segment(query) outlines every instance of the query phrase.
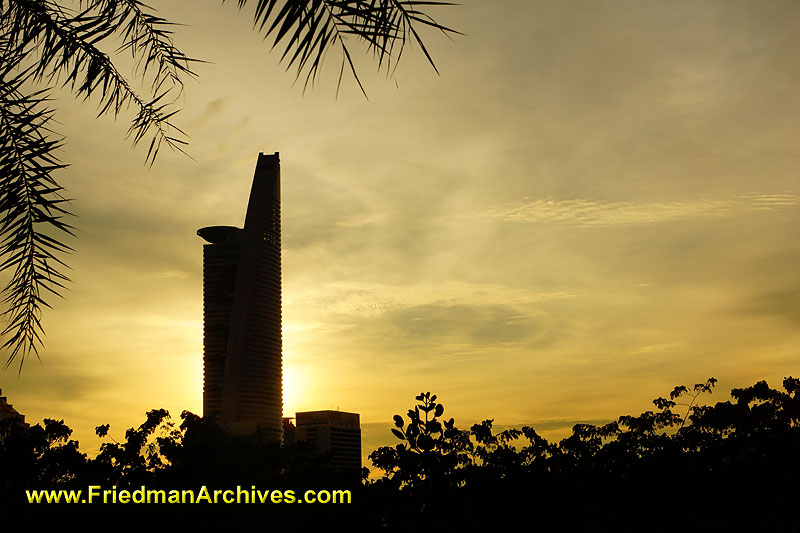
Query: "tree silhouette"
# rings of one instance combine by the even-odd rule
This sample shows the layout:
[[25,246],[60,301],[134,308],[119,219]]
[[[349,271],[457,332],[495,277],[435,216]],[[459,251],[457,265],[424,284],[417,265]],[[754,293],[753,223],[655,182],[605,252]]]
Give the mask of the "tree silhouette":
[[391,432],[404,443],[393,447],[382,447],[369,455],[375,467],[382,469],[390,483],[395,487],[412,489],[422,486],[458,486],[463,484],[461,467],[468,464],[472,446],[467,433],[457,429],[452,418],[448,420],[442,420],[444,409],[442,404],[436,402],[437,396],[425,391],[415,398],[420,403],[408,411],[407,415],[409,422],[407,426],[400,415],[394,415],[395,428]]
[[[5,369],[19,357],[20,373],[26,356],[33,352],[37,358],[43,332],[41,318],[47,294],[59,296],[68,280],[62,256],[73,250],[61,240],[75,229],[65,221],[71,214],[65,206],[64,190],[54,178],[54,172],[67,166],[55,155],[63,140],[51,129],[53,110],[47,107],[49,91],[59,82],[83,99],[98,98],[99,116],[133,110],[133,117],[127,132],[134,145],[149,140],[145,163],[152,165],[163,144],[182,153],[187,143],[185,134],[173,121],[178,110],[174,105],[186,79],[196,76],[191,66],[199,60],[182,53],[171,39],[173,23],[160,18],[153,9],[138,0],[81,0],[77,3],[60,0],[0,0],[0,271],[11,270],[11,278],[3,290],[6,325],[0,334],[9,353]],[[422,9],[450,3],[389,0],[258,0],[252,16],[257,30],[283,50],[281,59],[305,79],[304,87],[314,84],[328,50],[337,48],[341,54],[339,85],[347,68],[364,91],[351,57],[351,40],[367,46],[380,66],[391,73],[409,40],[417,43],[432,66],[436,67],[417,29],[421,27],[433,28],[446,34],[455,32],[435,20]],[[140,94],[100,46],[121,38],[118,52],[130,52],[137,66],[137,77],[150,87]],[[236,0],[240,10],[248,4],[247,0]]]
[[79,451],[77,441],[71,440],[72,430],[62,420],[44,419],[43,423],[30,427],[18,423],[12,419],[0,420],[0,500],[16,503],[21,497],[24,489],[36,489],[42,486],[50,486],[56,488],[75,486],[85,481],[87,461],[86,456]]
[[[371,503],[378,523],[399,529],[425,527],[441,530],[501,529],[519,525],[522,519],[532,526],[548,526],[573,531],[796,531],[793,488],[800,479],[800,379],[789,377],[783,381],[783,391],[772,389],[763,380],[748,388],[731,390],[732,401],[700,406],[700,396],[713,390],[715,378],[693,386],[676,386],[667,399],[660,397],[652,401],[657,409],[636,415],[625,415],[604,425],[576,424],[570,436],[553,445],[529,427],[494,432],[492,419],[473,425],[468,432],[459,432],[451,419],[446,426],[453,431],[448,439],[437,424],[444,410],[428,392],[416,397],[419,404],[408,412],[409,426],[396,414],[394,434],[405,442],[394,447],[383,447],[370,454],[373,465],[383,471],[384,476],[368,485],[373,496]],[[459,461],[445,460],[456,449]]]
[[[201,485],[224,487],[292,488],[298,491],[322,487],[353,488],[353,507],[307,506],[300,513],[292,506],[270,507],[270,524],[297,525],[300,516],[319,527],[339,518],[350,527],[362,522],[366,530],[501,530],[525,523],[533,527],[551,526],[566,531],[628,532],[651,531],[798,531],[794,509],[800,473],[800,378],[786,377],[781,391],[763,382],[731,391],[731,400],[705,406],[697,403],[703,393],[711,392],[715,379],[690,387],[675,387],[670,399],[655,398],[656,409],[602,425],[576,424],[570,436],[553,445],[529,427],[496,431],[491,419],[472,425],[469,431],[457,430],[454,419],[444,420],[444,408],[435,395],[421,392],[406,417],[395,415],[393,433],[400,443],[373,451],[369,458],[385,475],[362,486],[327,469],[323,460],[301,447],[284,447],[228,436],[213,422],[184,411],[180,427],[173,426],[165,409],[148,411],[144,424],[126,431],[124,440],[105,443],[96,459],[86,459],[63,421],[49,420],[29,428],[11,419],[0,421],[0,512],[27,513],[40,522],[42,513],[52,512],[59,524],[64,522],[64,507],[25,505],[25,489],[83,488],[92,485],[125,488],[197,489]],[[202,507],[128,507],[132,520],[173,518],[183,525],[201,525],[219,510],[220,525],[263,519],[263,506]],[[117,518],[119,506],[67,506],[68,510],[86,511],[94,519],[99,511]],[[688,406],[688,416],[672,411],[683,402]],[[97,426],[98,435],[108,437],[109,425]]]

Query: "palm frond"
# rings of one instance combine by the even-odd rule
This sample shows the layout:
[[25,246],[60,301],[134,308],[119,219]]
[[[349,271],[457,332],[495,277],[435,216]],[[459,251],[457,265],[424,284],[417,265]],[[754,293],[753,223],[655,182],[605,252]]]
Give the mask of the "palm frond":
[[[131,107],[136,111],[126,135],[135,145],[150,137],[145,164],[153,164],[161,146],[166,145],[182,153],[186,143],[184,133],[171,122],[178,110],[170,109],[174,88],[181,92],[183,76],[195,76],[190,67],[194,60],[181,53],[173,44],[168,22],[157,16],[144,4],[136,0],[80,0],[75,10],[51,0],[0,0],[0,271],[11,271],[11,279],[2,291],[5,323],[0,335],[5,340],[0,348],[9,352],[5,368],[19,358],[20,371],[27,354],[37,354],[42,342],[42,309],[49,306],[45,298],[48,294],[60,296],[68,279],[62,272],[67,267],[59,256],[72,250],[58,238],[74,229],[63,220],[71,214],[65,209],[62,189],[53,178],[53,172],[65,167],[54,154],[62,144],[48,127],[53,112],[45,107],[47,92],[56,82],[68,87],[85,100],[99,94],[98,116],[109,113],[116,115]],[[137,62],[138,77],[151,80],[150,96],[139,95],[109,57],[96,46],[115,34],[123,40],[119,51],[130,52]],[[31,86],[46,88],[31,91]]]
[[[93,41],[126,26],[127,44],[122,45],[138,53],[145,53],[144,64],[145,71],[154,61],[158,61],[153,87],[160,88],[166,78],[180,79],[180,72],[188,72],[188,58],[177,52],[165,59],[152,44],[142,44],[142,36],[150,35],[148,28],[154,27],[152,19],[147,17],[141,22],[134,22],[134,30],[124,24],[129,15],[115,17],[115,8],[106,6],[98,15],[92,10],[98,8],[97,1],[78,14],[65,14],[63,10],[54,8],[51,2],[32,0],[15,0],[10,9],[13,30],[9,34],[11,42],[19,48],[28,43],[37,51],[38,59],[31,78],[39,82],[53,83],[64,75],[63,85],[71,87],[77,95],[86,99],[100,92],[99,115],[112,112],[115,116],[132,105],[138,109],[127,135],[136,146],[150,131],[153,137],[146,158],[146,163],[153,164],[162,143],[181,153],[186,142],[178,136],[184,133],[169,120],[173,115],[162,102],[171,89],[163,90],[151,99],[146,99],[135,92],[126,78],[120,74],[109,57],[93,45]],[[129,2],[111,2],[112,5]]]
[[183,76],[196,77],[196,73],[191,70],[190,65],[202,61],[188,57],[175,46],[171,37],[172,33],[169,28],[176,25],[148,11],[148,6],[137,0],[90,0],[85,2],[88,11],[95,10],[98,14],[98,19],[102,21],[103,31],[94,41],[99,41],[114,33],[122,34],[123,42],[118,51],[128,51],[137,62],[141,76],[146,77],[154,68],[155,72],[151,89],[155,92],[162,90],[164,84],[168,81],[176,87],[183,87]]
[[0,191],[0,270],[13,268],[12,277],[2,291],[6,324],[0,335],[6,339],[2,347],[10,352],[4,368],[8,368],[18,356],[20,372],[26,356],[33,352],[38,357],[37,346],[41,346],[43,333],[41,319],[43,307],[49,307],[44,298],[44,292],[59,296],[68,278],[59,270],[66,265],[57,257],[72,250],[55,236],[62,234],[72,235],[73,228],[63,220],[71,214],[63,207],[66,200],[62,195],[63,189],[54,181],[51,172],[66,167],[54,155],[61,141],[53,139],[48,124],[53,112],[43,106],[46,97],[43,91],[26,95],[19,91],[29,71],[25,70],[14,72],[13,64],[6,62],[0,69]]
[[[385,67],[392,73],[392,61],[396,65],[402,55],[406,42],[410,39],[417,43],[434,70],[438,70],[418,31],[418,27],[428,27],[440,31],[446,35],[460,33],[439,23],[420,8],[454,5],[448,2],[429,1],[374,0],[257,0],[254,16],[254,24],[265,38],[272,38],[273,48],[280,46],[284,49],[281,58],[289,69],[295,67],[298,79],[305,74],[304,89],[315,82],[326,54],[331,47],[339,48],[342,57],[337,92],[345,67],[350,71],[362,92],[366,93],[356,70],[349,45],[348,38],[363,42],[377,59],[379,69]],[[237,0],[240,10],[249,0]]]

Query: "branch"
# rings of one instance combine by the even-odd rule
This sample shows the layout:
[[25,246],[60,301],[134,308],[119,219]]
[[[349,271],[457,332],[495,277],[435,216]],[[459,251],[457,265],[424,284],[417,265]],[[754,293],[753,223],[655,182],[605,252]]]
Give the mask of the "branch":
[[0,73],[0,192],[0,266],[0,270],[15,267],[11,279],[3,289],[3,303],[9,306],[2,314],[7,323],[0,336],[7,338],[2,347],[11,351],[3,368],[8,368],[19,355],[20,372],[26,356],[32,352],[38,357],[37,345],[41,346],[43,333],[41,322],[42,306],[50,307],[42,297],[46,291],[58,296],[68,278],[57,270],[59,265],[66,266],[56,255],[73,250],[39,228],[43,226],[72,235],[72,227],[60,219],[71,214],[60,205],[66,201],[61,194],[63,189],[52,179],[51,172],[66,167],[53,154],[60,146],[60,141],[46,138],[52,111],[41,107],[46,100],[41,91],[30,95],[21,95],[18,89],[28,72],[24,71],[9,78],[12,67],[7,62]]

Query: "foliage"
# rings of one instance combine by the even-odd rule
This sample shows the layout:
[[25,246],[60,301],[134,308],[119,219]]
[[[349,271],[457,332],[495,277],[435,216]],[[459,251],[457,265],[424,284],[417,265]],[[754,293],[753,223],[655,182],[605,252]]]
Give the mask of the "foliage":
[[[120,485],[124,483],[135,484],[167,469],[170,465],[164,454],[178,446],[183,437],[183,432],[169,422],[170,414],[164,409],[150,410],[146,415],[146,420],[137,428],[130,428],[125,432],[125,442],[106,442],[101,445],[100,452],[94,461],[105,470],[104,478]],[[97,436],[103,437],[108,436],[109,424],[96,427]]]
[[[660,512],[676,513],[665,504],[703,486],[703,496],[680,510],[690,530],[783,530],[791,522],[785,512],[793,505],[791,493],[781,489],[786,481],[796,484],[800,479],[800,380],[790,377],[783,381],[783,391],[771,389],[763,380],[750,387],[730,391],[735,402],[719,402],[713,406],[697,404],[701,394],[710,393],[718,380],[674,388],[667,399],[660,397],[652,401],[657,410],[644,412],[637,416],[625,415],[605,425],[575,424],[570,436],[553,445],[529,427],[493,432],[492,419],[473,425],[467,433],[457,430],[451,418],[447,426],[459,439],[448,439],[419,415],[434,405],[434,422],[445,410],[429,392],[416,397],[419,404],[407,414],[412,424],[403,432],[403,418],[396,414],[394,434],[405,442],[397,446],[380,448],[369,455],[373,465],[383,471],[383,477],[370,483],[371,490],[384,496],[375,503],[376,521],[399,527],[414,527],[416,515],[422,513],[429,528],[444,530],[487,527],[498,528],[515,525],[523,513],[540,526],[549,524],[572,531],[671,531],[677,526],[669,521],[653,521]],[[430,465],[438,465],[448,476],[433,476]],[[454,448],[460,453],[458,462],[446,460]],[[679,406],[687,408],[684,413],[673,412]]]
[[[393,433],[400,443],[373,451],[369,457],[384,476],[365,483],[360,492],[354,482],[333,476],[322,459],[303,447],[280,447],[229,437],[214,423],[185,411],[179,427],[173,426],[165,409],[151,410],[140,427],[127,429],[124,441],[105,442],[98,457],[90,459],[81,453],[63,421],[48,420],[29,429],[7,421],[0,426],[0,507],[20,500],[23,489],[99,486],[180,488],[248,486],[289,488],[352,487],[355,495],[352,509],[331,511],[339,518],[366,519],[370,528],[441,530],[503,529],[528,519],[533,526],[555,526],[568,531],[745,531],[797,531],[791,510],[796,502],[792,489],[800,479],[800,378],[786,377],[782,390],[770,388],[765,381],[731,391],[731,400],[701,406],[700,396],[711,392],[716,380],[674,390],[669,399],[655,398],[656,409],[601,425],[575,424],[571,435],[554,445],[528,427],[495,430],[492,419],[471,426],[468,431],[458,430],[435,395],[422,392],[405,417],[395,415]],[[224,517],[257,518],[257,507],[234,506]],[[205,516],[188,510],[179,521],[202,522]],[[288,525],[297,520],[297,511],[289,510],[284,517]],[[109,437],[109,425],[97,426],[98,435]],[[318,514],[319,523],[329,523],[330,517]],[[672,411],[684,405],[687,413]]]
[[[182,422],[176,427],[165,409],[148,411],[143,423],[124,432],[124,439],[114,439],[109,424],[97,426],[96,433],[106,440],[95,459],[78,452],[78,442],[69,439],[73,431],[61,421],[45,420],[43,425],[28,427],[16,421],[0,420],[0,515],[14,515],[24,523],[35,523],[40,529],[48,525],[59,526],[67,522],[116,522],[126,530],[129,524],[157,523],[160,528],[203,526],[216,523],[237,529],[264,520],[264,505],[172,505],[168,504],[122,505],[104,501],[108,490],[134,492],[142,489],[166,492],[189,490],[197,494],[204,485],[213,496],[216,490],[258,490],[265,494],[274,490],[293,490],[299,496],[309,489],[351,489],[354,501],[362,501],[360,479],[351,475],[344,477],[329,468],[325,461],[306,446],[281,446],[226,435],[218,425],[186,411],[181,414]],[[360,507],[316,506],[300,514],[290,506],[270,505],[269,521],[272,526],[297,526],[299,522],[320,525],[329,523],[331,514],[349,516],[349,524],[360,520]],[[82,490],[84,495],[90,485],[103,492],[101,505],[33,505],[27,502],[26,490]]]
[[444,409],[443,405],[436,402],[438,396],[425,392],[417,396],[416,400],[420,403],[408,411],[407,416],[409,420],[407,427],[401,415],[395,415],[392,433],[403,442],[395,447],[383,447],[369,455],[375,467],[382,469],[387,477],[395,487],[414,487],[422,485],[447,486],[457,486],[463,484],[461,467],[468,463],[472,446],[467,434],[455,428],[454,419],[442,420]]
[[7,499],[20,496],[7,489],[37,488],[44,484],[56,487],[74,485],[84,480],[86,471],[86,456],[79,451],[77,441],[69,439],[73,432],[62,420],[44,419],[42,423],[28,428],[11,419],[0,420],[0,498]]
[[[139,0],[0,0],[0,271],[11,270],[11,279],[3,289],[6,325],[0,334],[5,340],[2,348],[8,350],[6,369],[18,358],[20,373],[26,356],[42,345],[42,311],[48,294],[60,296],[68,280],[62,256],[73,250],[62,241],[75,229],[64,220],[72,214],[66,209],[63,191],[53,174],[66,166],[56,155],[63,141],[51,128],[54,111],[47,106],[49,92],[60,83],[84,100],[97,98],[98,116],[109,114],[116,116],[132,108],[133,116],[127,134],[134,144],[149,142],[145,162],[151,166],[163,144],[182,153],[187,143],[185,134],[173,121],[178,110],[174,107],[186,79],[194,77],[193,65],[199,61],[181,52],[171,39],[173,25]],[[305,86],[314,83],[328,49],[338,48],[342,54],[339,84],[346,65],[363,91],[352,60],[348,37],[363,42],[374,55],[379,67],[397,65],[407,39],[417,43],[432,66],[433,61],[418,32],[420,26],[455,34],[421,9],[448,3],[384,0],[258,0],[253,17],[259,32],[283,48],[282,61],[305,77]],[[135,61],[137,78],[146,89],[140,91],[101,47],[117,40],[121,41],[116,53],[129,53]],[[248,0],[237,0],[241,10]]]
[[[181,89],[183,76],[193,76],[190,66],[194,60],[181,53],[172,43],[168,23],[148,11],[148,7],[137,0],[85,0],[74,10],[64,3],[45,0],[0,0],[0,137],[0,169],[2,173],[0,236],[3,240],[0,255],[4,260],[0,269],[14,268],[10,282],[5,288],[6,340],[3,347],[10,350],[6,367],[20,356],[20,372],[26,355],[32,351],[38,356],[37,345],[41,345],[41,310],[46,304],[44,291],[59,296],[68,278],[62,272],[64,264],[58,256],[71,250],[58,235],[72,234],[72,227],[62,219],[70,214],[63,206],[62,189],[53,177],[55,171],[65,167],[55,155],[61,143],[50,128],[53,111],[45,106],[50,89],[60,82],[85,100],[99,94],[99,116],[110,112],[115,116],[133,106],[135,114],[127,134],[136,144],[151,134],[146,160],[152,163],[162,143],[178,150],[187,143],[179,137],[183,133],[170,121],[176,112],[166,109],[172,91]],[[147,94],[138,94],[99,45],[118,36],[123,40],[119,50],[130,52],[138,63],[141,79],[151,81]]]

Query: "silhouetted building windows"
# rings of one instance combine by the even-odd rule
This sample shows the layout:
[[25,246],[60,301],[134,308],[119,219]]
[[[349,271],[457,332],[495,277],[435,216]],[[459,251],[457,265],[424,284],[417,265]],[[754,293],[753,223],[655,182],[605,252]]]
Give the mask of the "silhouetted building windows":
[[359,414],[328,410],[322,411],[300,412],[296,413],[296,440],[300,442],[305,441],[320,454],[330,454],[333,467],[338,470],[360,472],[361,466],[361,446],[360,419]]

